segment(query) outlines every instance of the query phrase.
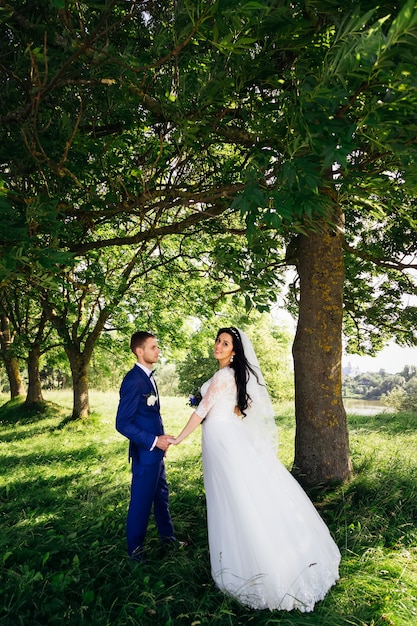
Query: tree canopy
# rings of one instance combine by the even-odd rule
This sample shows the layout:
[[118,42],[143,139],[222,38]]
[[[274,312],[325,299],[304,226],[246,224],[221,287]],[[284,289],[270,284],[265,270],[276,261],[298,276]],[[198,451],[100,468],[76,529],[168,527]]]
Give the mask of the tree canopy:
[[[204,298],[194,295],[203,316],[225,293],[244,292],[247,306],[267,307],[281,287],[285,265],[295,264],[299,278],[290,291],[289,306],[300,314],[294,350],[296,378],[297,446],[295,465],[314,482],[348,478],[350,470],[340,371],[342,316],[352,349],[373,352],[392,336],[399,342],[416,343],[416,308],[406,297],[415,293],[416,217],[416,55],[417,13],[414,0],[397,3],[338,3],[330,1],[268,3],[240,0],[166,2],[101,0],[92,5],[58,0],[3,2],[0,17],[0,70],[4,87],[0,95],[2,207],[0,279],[4,287],[25,283],[38,289],[43,310],[73,357],[72,374],[82,380],[89,357],[94,343],[119,310],[125,297],[137,306],[133,286],[142,280],[142,292],[165,290],[171,279],[178,297],[193,289],[193,276],[205,278]],[[311,468],[313,447],[318,467]],[[92,321],[91,336],[83,324]]]

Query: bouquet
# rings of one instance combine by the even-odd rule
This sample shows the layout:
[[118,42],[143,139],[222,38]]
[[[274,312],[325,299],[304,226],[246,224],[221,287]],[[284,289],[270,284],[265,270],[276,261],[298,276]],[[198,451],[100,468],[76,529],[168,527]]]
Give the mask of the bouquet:
[[192,394],[189,396],[189,400],[188,405],[192,407],[194,407],[198,406],[202,399],[202,395],[201,395],[200,391],[199,391],[194,394]]

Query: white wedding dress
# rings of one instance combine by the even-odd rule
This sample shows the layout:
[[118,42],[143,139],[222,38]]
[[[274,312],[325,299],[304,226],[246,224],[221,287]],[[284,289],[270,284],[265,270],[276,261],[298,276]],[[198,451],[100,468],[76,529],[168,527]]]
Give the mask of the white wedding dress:
[[321,601],[338,578],[340,553],[327,528],[308,497],[296,481],[278,459],[270,441],[259,434],[260,425],[250,417],[242,418],[233,413],[236,403],[236,387],[233,370],[224,366],[201,389],[203,398],[196,411],[202,419],[202,450],[207,509],[209,545],[212,575],[218,588],[232,596],[242,604],[256,609],[312,611],[316,602]]

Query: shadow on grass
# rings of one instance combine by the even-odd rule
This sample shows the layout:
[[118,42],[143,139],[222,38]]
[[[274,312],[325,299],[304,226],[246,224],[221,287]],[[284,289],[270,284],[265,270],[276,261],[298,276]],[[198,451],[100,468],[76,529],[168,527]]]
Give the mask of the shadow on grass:
[[[27,404],[23,399],[13,399],[0,406],[0,440],[4,442],[18,441],[33,437],[40,434],[57,429],[61,429],[63,424],[67,423],[69,419],[67,415],[67,411],[60,406],[51,402]],[[58,422],[53,425],[52,420]]]
[[[28,404],[21,398],[17,398],[4,403],[0,408],[0,422],[3,424],[20,424],[24,425],[40,419],[44,419],[50,412],[50,403],[45,402]],[[60,411],[63,409],[55,405],[55,410]]]
[[[127,559],[125,541],[125,522],[129,496],[130,470],[127,464],[127,442],[113,440],[100,421],[62,424],[62,413],[49,406],[43,422],[38,418],[26,422],[7,420],[8,426],[16,424],[16,435],[28,438],[27,447],[21,442],[23,454],[4,456],[0,461],[5,477],[0,495],[0,515],[5,521],[0,540],[3,559],[0,571],[0,622],[6,626],[18,624],[59,625],[101,624],[145,626],[193,624],[227,626],[249,625],[330,626],[347,624],[384,623],[384,602],[395,577],[388,577],[382,595],[380,580],[385,563],[372,561],[372,553],[385,546],[393,546],[392,554],[401,546],[413,545],[416,531],[416,476],[400,463],[379,467],[369,452],[350,484],[331,490],[322,490],[315,501],[345,557],[341,580],[311,614],[249,611],[215,589],[210,573],[205,502],[200,454],[189,455],[166,465],[171,494],[171,510],[177,535],[190,543],[183,551],[161,556],[155,523],[151,521],[147,538],[149,561],[145,568]],[[34,448],[28,439],[36,434],[44,435],[34,439]],[[357,421],[368,425],[369,417]]]
[[[80,426],[87,424],[87,420],[79,419],[75,418],[62,407],[52,402],[46,401],[42,403],[35,403],[28,405],[21,399],[16,399],[7,402],[0,407],[0,441],[6,442],[17,441],[33,437],[48,432],[63,431],[68,427]],[[88,426],[90,427],[99,422],[99,416],[92,412],[88,419]],[[18,430],[21,425],[25,429]]]

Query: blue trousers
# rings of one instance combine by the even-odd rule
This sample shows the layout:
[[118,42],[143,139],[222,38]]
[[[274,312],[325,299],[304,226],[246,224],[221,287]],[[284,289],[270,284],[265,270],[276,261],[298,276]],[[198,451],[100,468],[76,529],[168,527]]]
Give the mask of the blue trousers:
[[132,471],[131,494],[127,517],[126,529],[128,553],[130,556],[135,549],[143,547],[146,532],[152,508],[159,533],[161,539],[175,539],[174,530],[169,509],[169,494],[165,470],[164,461],[156,463],[142,465],[132,459]]

